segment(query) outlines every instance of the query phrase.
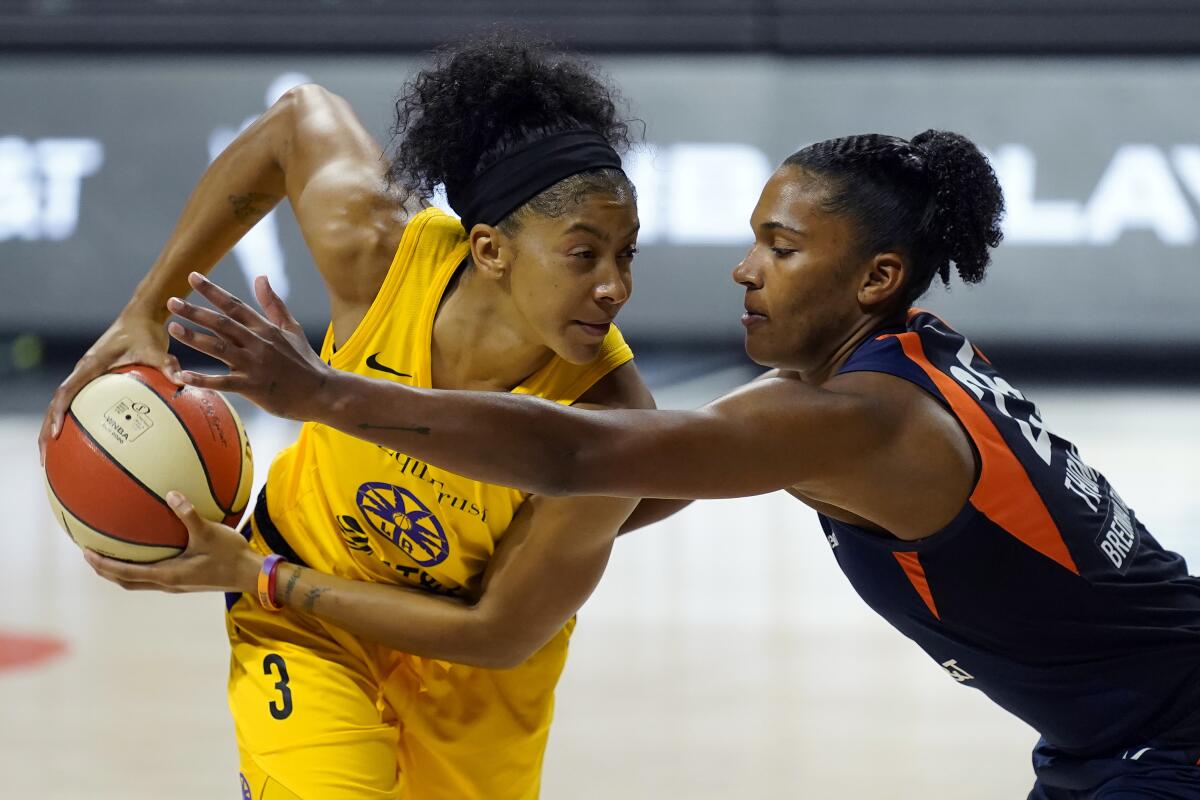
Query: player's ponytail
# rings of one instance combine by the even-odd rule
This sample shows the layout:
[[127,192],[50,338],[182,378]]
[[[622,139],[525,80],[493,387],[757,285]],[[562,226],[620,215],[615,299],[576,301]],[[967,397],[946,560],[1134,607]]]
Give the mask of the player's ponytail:
[[938,269],[944,281],[948,283],[949,261],[953,263],[961,279],[968,283],[980,283],[990,260],[990,249],[998,245],[1002,237],[999,221],[1003,211],[1003,197],[996,177],[987,159],[970,140],[954,132],[928,130],[912,138],[911,144],[924,154],[932,191],[932,210],[929,233],[939,241],[937,249],[943,255]]
[[822,206],[827,212],[851,216],[858,228],[858,251],[864,256],[895,249],[907,256],[912,273],[902,299],[907,306],[923,295],[936,275],[949,285],[951,262],[964,282],[977,283],[982,280],[990,260],[990,250],[1001,242],[1002,193],[990,164],[974,144],[960,134],[928,130],[909,141],[895,136],[868,134],[828,140],[808,146],[789,157],[784,164],[799,166],[819,177],[828,184]]

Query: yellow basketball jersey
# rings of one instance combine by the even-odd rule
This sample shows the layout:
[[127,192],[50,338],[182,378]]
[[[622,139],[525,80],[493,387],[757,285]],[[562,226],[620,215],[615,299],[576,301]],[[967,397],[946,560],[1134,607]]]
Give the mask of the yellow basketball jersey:
[[[267,507],[275,524],[299,557],[314,569],[354,579],[412,585],[448,595],[476,598],[485,566],[527,494],[516,490],[467,479],[420,460],[315,423],[305,423],[296,442],[279,454],[272,465],[266,486]],[[384,283],[361,323],[335,352],[331,325],[320,353],[336,369],[420,387],[431,387],[431,341],[434,319],[446,286],[469,251],[464,229],[455,218],[430,207],[409,221]],[[587,365],[573,365],[557,356],[513,390],[570,405],[608,372],[633,357],[615,325],[604,341],[598,358]]]

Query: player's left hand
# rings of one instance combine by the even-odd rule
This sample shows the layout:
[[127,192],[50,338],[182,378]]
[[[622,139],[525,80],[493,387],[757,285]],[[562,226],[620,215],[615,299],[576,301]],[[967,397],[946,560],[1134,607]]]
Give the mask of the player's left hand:
[[150,564],[136,564],[109,558],[90,550],[85,550],[85,559],[97,574],[129,590],[152,590],[176,593],[209,591],[254,592],[263,557],[254,552],[243,537],[232,528],[200,517],[191,503],[179,491],[167,494],[168,504],[187,528],[189,537],[187,547],[178,556]]
[[301,327],[263,275],[255,280],[255,294],[264,316],[198,272],[189,275],[189,284],[214,306],[213,310],[173,297],[168,302],[168,309],[177,316],[207,329],[209,333],[187,328],[175,320],[168,325],[168,333],[178,341],[225,363],[230,368],[227,375],[210,375],[187,371],[179,372],[179,380],[189,385],[239,393],[273,415],[299,420],[310,419],[321,389],[325,387],[334,371],[312,349]]

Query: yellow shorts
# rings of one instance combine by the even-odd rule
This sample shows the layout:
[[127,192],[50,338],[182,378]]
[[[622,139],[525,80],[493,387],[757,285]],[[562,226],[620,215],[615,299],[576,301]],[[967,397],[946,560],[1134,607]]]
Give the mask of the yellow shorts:
[[[263,610],[254,597],[242,596],[231,606],[226,622],[232,649],[229,694],[241,760],[243,800],[532,800],[538,796],[542,761],[553,711],[553,690],[564,664],[572,622],[527,662],[511,670],[490,670],[411,656],[376,645],[308,616],[286,610],[276,614]],[[252,544],[263,550],[258,536]]]

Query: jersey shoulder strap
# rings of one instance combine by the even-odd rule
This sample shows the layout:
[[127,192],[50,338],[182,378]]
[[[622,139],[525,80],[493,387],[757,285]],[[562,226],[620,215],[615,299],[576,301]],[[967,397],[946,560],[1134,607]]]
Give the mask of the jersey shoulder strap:
[[446,278],[454,268],[467,254],[468,242],[462,227],[457,219],[436,208],[431,207],[423,210],[408,221],[385,279],[362,320],[347,340],[334,351],[332,324],[328,329],[321,351],[321,357],[340,369],[350,369],[388,341],[407,340],[417,332],[430,290],[442,278]]
[[860,344],[838,370],[836,374],[842,374],[856,372],[878,372],[893,375],[912,382],[940,399],[944,399],[929,375],[905,353],[900,335],[909,332],[912,328],[896,326],[875,331]]

